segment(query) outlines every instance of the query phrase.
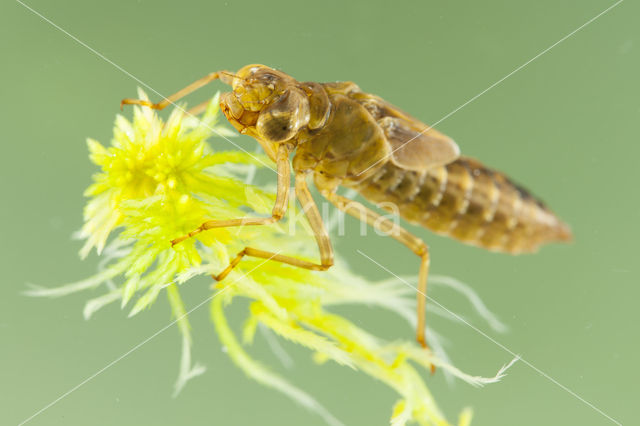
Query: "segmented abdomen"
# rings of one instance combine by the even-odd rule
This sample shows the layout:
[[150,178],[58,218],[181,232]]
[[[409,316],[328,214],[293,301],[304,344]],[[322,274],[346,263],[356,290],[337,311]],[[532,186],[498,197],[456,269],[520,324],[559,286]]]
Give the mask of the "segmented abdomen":
[[422,172],[406,170],[395,165],[390,161],[365,180],[357,183],[345,181],[344,185],[355,189],[370,201],[389,211],[393,209],[387,202],[395,204],[400,215],[409,222],[421,225],[437,233],[448,235],[464,242],[492,250],[512,253],[529,252],[535,251],[542,244],[553,241],[566,241],[571,239],[571,233],[568,227],[541,202],[500,173],[489,169],[473,159],[462,157],[449,164]]

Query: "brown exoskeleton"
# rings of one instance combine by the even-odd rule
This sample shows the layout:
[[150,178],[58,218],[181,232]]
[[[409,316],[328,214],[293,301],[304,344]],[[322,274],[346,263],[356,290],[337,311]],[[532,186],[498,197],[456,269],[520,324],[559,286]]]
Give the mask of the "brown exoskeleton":
[[363,92],[352,82],[325,83],[299,82],[287,74],[263,65],[247,65],[235,74],[224,71],[212,73],[156,104],[141,100],[125,99],[122,104],[136,104],[161,109],[217,78],[234,88],[221,96],[221,107],[228,120],[239,132],[254,137],[277,165],[278,178],[277,195],[271,217],[206,221],[196,230],[171,242],[175,244],[198,233],[212,228],[271,224],[284,217],[288,203],[291,165],[295,176],[295,192],[314,232],[320,254],[320,264],[288,256],[247,247],[214,279],[223,280],[245,255],[269,259],[312,270],[326,270],[333,265],[332,245],[317,208],[307,187],[306,176],[311,173],[319,192],[339,209],[377,227],[406,246],[421,259],[418,282],[417,325],[417,341],[425,347],[425,309],[429,254],[427,246],[422,240],[391,221],[361,204],[337,194],[336,189],[341,185],[354,189],[373,204],[393,202],[403,218],[436,232],[491,250],[510,253],[532,252],[546,242],[571,240],[570,229],[538,200],[500,173],[487,168],[475,160],[459,156],[459,148],[453,140],[405,113],[377,96]]

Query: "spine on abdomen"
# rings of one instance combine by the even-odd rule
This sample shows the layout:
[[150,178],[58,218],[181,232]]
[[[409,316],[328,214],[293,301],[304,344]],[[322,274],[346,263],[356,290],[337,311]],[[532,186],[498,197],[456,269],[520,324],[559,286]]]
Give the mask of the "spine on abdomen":
[[512,253],[529,252],[535,251],[541,245],[548,242],[571,240],[570,229],[538,200],[500,173],[488,169],[475,160],[467,158],[461,158],[449,164],[422,172],[406,170],[395,165],[390,161],[365,180],[357,183],[344,183],[356,190],[367,199],[391,212],[390,202],[395,204],[400,215],[409,222],[421,225],[435,232],[453,237],[464,242],[492,250]]

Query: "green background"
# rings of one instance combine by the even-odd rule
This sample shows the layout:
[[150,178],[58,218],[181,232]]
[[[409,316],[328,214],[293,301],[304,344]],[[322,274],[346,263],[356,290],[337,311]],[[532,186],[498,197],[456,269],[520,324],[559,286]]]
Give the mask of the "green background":
[[[545,247],[538,255],[515,257],[490,253],[411,227],[431,245],[433,273],[451,275],[473,285],[490,308],[511,327],[509,332],[500,336],[478,323],[489,335],[621,423],[637,424],[639,330],[637,326],[639,213],[640,26],[638,2],[627,0],[438,125],[458,142],[463,152],[507,173],[539,195],[574,228],[575,243]],[[209,72],[258,62],[277,67],[301,80],[352,80],[427,122],[435,122],[614,3],[606,0],[556,1],[293,2],[277,1],[28,1],[30,6],[165,96]],[[69,237],[81,225],[82,193],[95,169],[87,160],[86,136],[108,143],[120,98],[134,96],[138,82],[16,2],[5,0],[0,6],[1,79],[0,221],[2,228],[0,251],[0,424],[18,424],[170,322],[168,304],[162,297],[151,310],[130,320],[116,305],[106,308],[89,321],[82,320],[81,308],[91,292],[54,300],[28,298],[20,294],[27,282],[52,286],[89,276],[98,265],[95,255],[83,262],[76,256],[81,243]],[[170,398],[181,352],[178,329],[170,328],[30,421],[34,425],[320,425],[324,422],[279,394],[248,380],[223,354],[205,308],[191,315],[196,340],[194,357],[208,366],[207,374],[192,381],[177,399]],[[611,421],[521,362],[515,365],[502,382],[479,390],[460,382],[451,387],[440,372],[426,379],[444,411],[452,421],[465,405],[475,408],[474,425],[608,425]],[[283,373],[314,396],[347,425],[385,425],[396,397],[388,388],[361,374],[334,365],[314,366],[307,351],[285,345],[295,359],[295,367]],[[375,279],[389,278],[387,273],[356,252],[358,248],[399,275],[415,274],[418,260],[397,243],[373,233],[361,238],[357,222],[348,220],[346,236],[333,238],[340,255],[362,274]],[[448,351],[458,367],[475,374],[491,375],[512,356],[468,327],[432,318],[430,323],[449,340]],[[385,337],[412,337],[412,332],[403,321],[379,310],[347,309],[340,312]],[[192,307],[208,295],[206,279],[184,288],[187,305]],[[251,351],[267,365],[284,370],[260,337]],[[447,291],[430,294],[451,309],[465,313],[467,304]],[[188,99],[192,106],[223,87],[217,83]],[[241,303],[231,313],[239,322],[244,314]],[[252,141],[244,137],[236,140],[253,149]]]

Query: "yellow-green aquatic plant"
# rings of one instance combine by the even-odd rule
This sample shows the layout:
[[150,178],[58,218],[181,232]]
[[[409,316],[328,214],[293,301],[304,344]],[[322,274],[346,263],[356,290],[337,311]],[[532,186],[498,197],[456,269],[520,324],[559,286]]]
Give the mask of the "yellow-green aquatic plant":
[[[204,372],[204,367],[191,361],[192,341],[187,311],[180,294],[186,282],[196,275],[218,273],[248,243],[266,249],[298,254],[312,260],[316,244],[304,221],[300,222],[292,204],[287,220],[270,226],[214,229],[200,234],[172,248],[169,241],[194,229],[206,218],[224,219],[260,214],[268,215],[275,199],[273,191],[247,183],[246,176],[247,167],[263,167],[268,158],[235,151],[217,153],[206,142],[215,135],[234,136],[233,132],[218,124],[218,99],[216,95],[202,117],[185,116],[183,108],[175,109],[165,122],[151,109],[134,107],[132,123],[118,114],[112,144],[108,148],[93,140],[88,141],[91,161],[101,168],[85,194],[89,199],[84,212],[85,223],[79,235],[87,240],[80,254],[84,258],[94,247],[103,259],[101,270],[90,278],[53,289],[34,287],[28,294],[53,297],[99,287],[105,288],[104,294],[88,301],[83,314],[87,319],[104,305],[117,302],[133,316],[150,306],[165,291],[183,339],[182,359],[175,389],[177,394],[188,380]],[[399,394],[399,399],[392,411],[391,424],[398,426],[413,422],[423,425],[448,425],[422,379],[433,365],[476,386],[499,380],[504,368],[493,379],[468,376],[450,365],[443,351],[436,350],[437,356],[420,348],[412,341],[386,341],[371,334],[331,310],[331,306],[342,304],[363,304],[391,310],[413,322],[414,291],[397,280],[370,283],[350,272],[341,262],[329,271],[318,273],[266,260],[245,259],[225,280],[212,286],[212,296],[191,310],[210,302],[211,317],[218,335],[230,358],[250,377],[282,392],[321,415],[331,424],[341,424],[309,395],[251,357],[244,348],[252,341],[260,323],[280,337],[311,349],[317,362],[330,360],[365,373],[387,384]],[[227,322],[224,308],[238,297],[251,301],[240,339]],[[450,279],[433,276],[431,282],[449,284],[461,291],[490,323],[500,326],[470,289]],[[468,425],[471,417],[469,409],[460,415],[459,425]],[[441,348],[437,334],[430,331],[430,341],[436,349]],[[295,236],[283,231],[292,224],[297,225]],[[397,335],[412,335],[404,329]]]

